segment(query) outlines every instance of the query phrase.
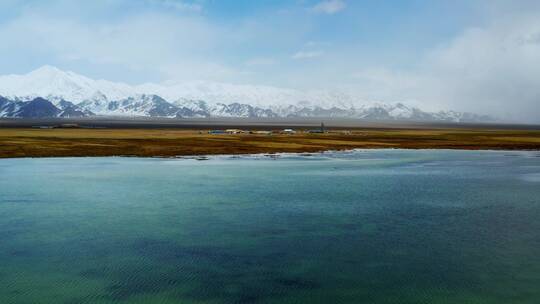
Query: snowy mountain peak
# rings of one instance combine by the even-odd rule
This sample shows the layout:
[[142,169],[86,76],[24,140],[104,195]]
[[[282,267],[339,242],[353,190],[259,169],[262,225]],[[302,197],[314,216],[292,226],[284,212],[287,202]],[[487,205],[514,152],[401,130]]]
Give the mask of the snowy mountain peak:
[[45,65],[32,71],[27,74],[28,76],[43,75],[47,75],[60,74],[64,73],[64,72],[56,67],[48,65]]
[[134,93],[134,89],[129,86],[102,80],[95,80],[75,73],[70,71],[64,71],[53,66],[46,65],[24,75],[12,75],[0,76],[0,95],[20,100],[30,100],[36,97],[43,97],[55,102],[63,99],[78,103],[88,100],[92,100],[101,95],[101,99],[116,99],[128,97]]
[[88,88],[93,85],[93,80],[84,76],[75,73],[70,71],[63,71],[53,66],[46,65],[18,78],[19,80],[28,81],[30,80],[36,83],[36,86],[44,88],[49,85],[51,89],[68,90],[75,90],[83,88]]
[[[258,85],[244,85],[202,81],[182,82],[167,81],[162,84],[147,83],[140,85],[131,85],[103,80],[96,80],[68,71],[64,71],[53,66],[45,65],[27,74],[0,76],[0,96],[7,97],[0,105],[0,116],[8,116],[19,117],[25,113],[55,113],[66,116],[83,115],[113,115],[169,117],[208,117],[212,116],[233,117],[345,117],[371,119],[440,120],[453,121],[474,120],[481,116],[450,111],[434,113],[424,112],[401,103],[394,104],[365,102],[350,94],[344,92],[324,90],[306,91]],[[59,111],[51,111],[50,102]],[[39,100],[35,101],[39,97],[48,101]]]

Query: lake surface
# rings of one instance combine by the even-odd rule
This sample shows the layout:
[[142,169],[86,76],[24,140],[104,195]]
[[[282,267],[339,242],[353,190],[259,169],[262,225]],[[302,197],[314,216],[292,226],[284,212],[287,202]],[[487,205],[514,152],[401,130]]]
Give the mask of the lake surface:
[[0,303],[502,303],[540,303],[540,152],[431,151],[371,150],[346,153],[327,153],[308,156],[283,155],[275,159],[264,157],[216,157],[206,161],[183,159],[96,158],[19,159],[0,160]]

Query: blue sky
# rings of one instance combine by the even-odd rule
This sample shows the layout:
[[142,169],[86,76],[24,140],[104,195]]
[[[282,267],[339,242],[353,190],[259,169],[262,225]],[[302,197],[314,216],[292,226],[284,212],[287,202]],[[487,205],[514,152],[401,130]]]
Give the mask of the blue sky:
[[[197,1],[167,0],[41,1],[8,0],[2,4],[1,25],[6,26],[19,22],[27,25],[34,19],[37,27],[42,23],[49,24],[44,28],[26,28],[27,35],[38,41],[48,35],[61,36],[65,40],[58,43],[74,48],[88,48],[81,40],[87,31],[100,29],[105,32],[95,34],[93,43],[108,43],[107,38],[100,40],[100,36],[107,36],[107,28],[126,31],[117,35],[140,35],[138,42],[155,44],[156,51],[148,54],[157,58],[161,49],[172,56],[160,62],[130,67],[120,59],[99,60],[100,52],[59,50],[45,42],[34,47],[29,41],[12,41],[16,45],[1,48],[11,59],[0,61],[0,70],[12,73],[26,72],[45,63],[71,69],[94,76],[129,82],[156,81],[171,78],[189,79],[185,72],[164,71],[155,65],[173,64],[181,70],[183,61],[203,61],[210,65],[221,66],[223,74],[194,73],[193,77],[213,78],[231,81],[249,80],[279,84],[284,74],[325,69],[340,57],[354,57],[354,64],[359,68],[382,64],[405,68],[416,65],[419,54],[451,38],[467,27],[479,22],[477,7],[470,1],[456,1],[450,6],[447,1],[357,1],[337,0],[325,1],[263,0],[259,1],[237,0],[201,0]],[[64,24],[72,29],[51,28],[50,23]],[[118,29],[123,26],[129,27],[130,20],[138,24],[131,29]],[[295,81],[295,85],[309,85],[311,81]],[[186,45],[194,42],[202,43],[200,48]],[[263,77],[249,74],[264,70]],[[21,28],[16,32],[24,38],[25,29]],[[188,27],[192,27],[194,37],[190,37]],[[118,45],[110,43],[110,48],[118,49]],[[186,69],[195,68],[186,63]],[[176,59],[173,49],[178,49]],[[42,35],[37,40],[33,35]]]
[[402,0],[398,1],[338,0],[99,0],[93,1],[71,0],[2,0],[0,4],[0,74],[25,73],[46,64],[52,65],[92,77],[136,84],[146,82],[205,80],[247,84],[260,84],[303,89],[330,89],[354,91],[360,98],[385,101],[404,101],[433,108],[454,108],[481,112],[486,109],[500,109],[496,114],[509,112],[508,99],[516,100],[522,104],[513,116],[525,115],[538,104],[540,71],[540,32],[540,5],[537,1],[471,0]]

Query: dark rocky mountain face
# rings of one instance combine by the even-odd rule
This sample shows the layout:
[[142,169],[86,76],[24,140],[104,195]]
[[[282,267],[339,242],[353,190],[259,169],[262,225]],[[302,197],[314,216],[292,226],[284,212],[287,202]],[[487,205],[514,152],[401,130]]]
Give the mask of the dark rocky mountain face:
[[377,119],[388,120],[392,119],[392,118],[388,112],[388,111],[382,108],[378,107],[374,107],[366,110],[362,117],[363,118],[376,120]]
[[157,95],[152,95],[151,100],[151,106],[149,110],[148,109],[148,114],[153,117],[166,117],[175,116],[179,110],[178,108]]
[[1,96],[0,97],[0,109],[1,109],[5,106],[11,101],[9,100],[8,99]]
[[1,96],[0,97],[0,117],[14,117],[15,113],[17,112],[18,108],[19,105],[15,102]]
[[70,118],[77,117],[83,117],[95,115],[90,111],[86,110],[68,101],[62,100],[57,104],[57,106],[61,111],[58,115],[58,117],[63,117],[67,118],[72,117]]
[[220,104],[222,108],[221,110],[225,116],[238,117],[277,117],[277,114],[270,110],[252,106],[247,104],[236,103],[232,103],[227,105],[225,104]]
[[0,96],[0,117],[29,118],[67,117],[83,117],[93,115],[93,113],[89,112],[70,102],[62,100],[56,106],[49,100],[39,97],[33,99],[28,101],[10,100]]
[[176,118],[186,118],[201,117],[205,118],[210,117],[210,115],[208,111],[199,110],[195,110],[185,107],[180,107],[176,113]]
[[21,105],[17,111],[14,116],[17,117],[31,118],[50,117],[57,117],[62,111],[49,101],[40,97],[39,97],[27,102],[21,102]]

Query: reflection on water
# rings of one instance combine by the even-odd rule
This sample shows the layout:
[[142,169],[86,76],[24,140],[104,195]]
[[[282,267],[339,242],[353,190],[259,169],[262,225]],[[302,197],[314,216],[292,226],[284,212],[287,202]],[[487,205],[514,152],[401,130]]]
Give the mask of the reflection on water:
[[192,159],[85,158],[0,160],[0,303],[540,303],[540,189],[537,178],[540,159],[527,152],[489,152],[372,150],[299,156],[286,154],[274,159],[262,156],[240,157],[219,156],[203,162]]
[[533,182],[540,182],[540,172],[538,173],[534,173],[524,174],[522,178],[526,181]]

